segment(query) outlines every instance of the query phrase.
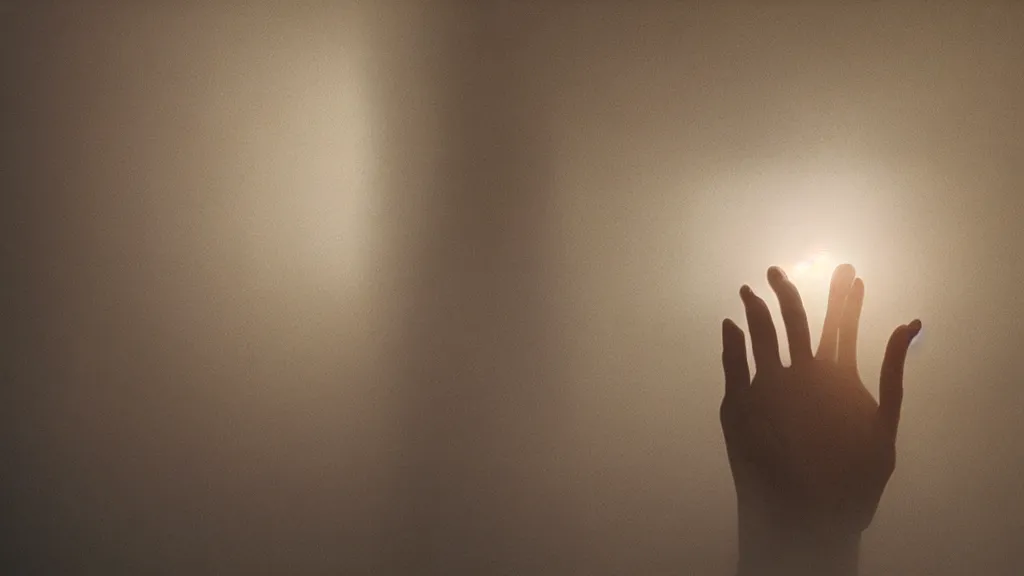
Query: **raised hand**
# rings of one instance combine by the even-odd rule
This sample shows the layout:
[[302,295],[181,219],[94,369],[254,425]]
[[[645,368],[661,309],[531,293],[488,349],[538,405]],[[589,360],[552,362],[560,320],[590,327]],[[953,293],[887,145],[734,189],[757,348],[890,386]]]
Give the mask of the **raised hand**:
[[841,265],[833,273],[826,316],[817,351],[813,353],[806,314],[799,293],[780,268],[769,268],[768,279],[778,298],[789,343],[791,366],[781,365],[776,327],[764,301],[745,285],[740,292],[746,313],[757,373],[751,381],[744,332],[730,319],[722,322],[723,360],[726,384],[720,415],[738,498],[741,574],[799,573],[826,570],[830,573],[855,573],[859,533],[870,524],[886,484],[895,467],[895,442],[903,393],[903,368],[909,344],[922,327],[919,320],[897,327],[891,335],[883,361],[877,402],[863,384],[857,371],[857,335],[865,288],[851,265]]

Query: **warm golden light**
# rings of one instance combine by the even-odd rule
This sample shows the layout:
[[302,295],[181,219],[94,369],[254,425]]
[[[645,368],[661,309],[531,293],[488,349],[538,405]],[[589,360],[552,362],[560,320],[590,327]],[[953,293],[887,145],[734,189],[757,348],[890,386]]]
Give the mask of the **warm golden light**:
[[827,283],[834,269],[839,264],[827,250],[819,250],[810,256],[796,263],[788,273],[796,281],[802,281],[809,286],[816,284],[820,284],[823,280],[827,289]]
[[[806,252],[806,257],[788,265],[783,265],[783,269],[796,286],[800,292],[812,333],[816,334],[820,332],[824,317],[832,275],[836,267],[845,261],[827,249],[819,248]],[[780,331],[780,351],[787,362],[789,357],[788,345],[784,331]],[[769,304],[777,318],[782,319],[776,299],[770,298]],[[776,326],[781,328],[781,319]]]

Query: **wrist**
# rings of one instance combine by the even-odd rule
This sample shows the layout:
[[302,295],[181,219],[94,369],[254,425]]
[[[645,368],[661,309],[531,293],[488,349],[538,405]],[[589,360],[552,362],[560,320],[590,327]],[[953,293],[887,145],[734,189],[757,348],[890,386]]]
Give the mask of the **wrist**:
[[819,527],[811,528],[795,528],[741,519],[739,530],[739,554],[737,570],[738,576],[803,576],[808,575],[855,576],[858,571],[860,532],[837,531]]

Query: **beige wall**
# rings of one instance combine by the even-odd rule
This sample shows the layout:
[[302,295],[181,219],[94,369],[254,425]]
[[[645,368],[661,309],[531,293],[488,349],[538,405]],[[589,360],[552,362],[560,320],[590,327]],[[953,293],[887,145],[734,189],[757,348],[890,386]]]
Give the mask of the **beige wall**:
[[[1014,3],[881,4],[843,8],[795,2],[764,9],[673,3],[303,3],[260,3],[214,8],[8,2],[0,17],[5,88],[3,247],[11,269],[5,433],[17,563],[51,573],[566,574],[727,574],[734,560],[734,498],[716,417],[720,391],[718,323],[742,315],[736,291],[744,281],[765,293],[764,268],[792,264],[819,249],[856,264],[869,290],[861,331],[861,370],[871,387],[891,327],[919,316],[926,327],[909,360],[898,469],[863,547],[863,573],[1012,574],[1021,564],[1019,372],[1022,190],[1023,10]],[[821,324],[822,285],[802,278],[812,324]]]

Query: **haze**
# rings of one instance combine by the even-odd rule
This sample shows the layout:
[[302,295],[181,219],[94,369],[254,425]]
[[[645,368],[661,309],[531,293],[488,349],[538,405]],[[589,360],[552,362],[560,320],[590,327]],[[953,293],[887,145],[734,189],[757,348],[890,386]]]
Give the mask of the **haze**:
[[831,265],[853,262],[868,287],[859,340],[861,373],[874,391],[884,343],[893,327],[919,316],[925,327],[908,360],[897,469],[862,547],[862,574],[1017,574],[1024,565],[1022,322],[1024,179],[1024,5],[1012,2],[712,5],[692,3],[420,3],[169,3],[5,2],[0,13],[3,111],[4,397],[4,516],[9,574],[644,574],[730,575],[735,559],[735,498],[717,416],[723,386],[718,329],[723,316],[741,320],[740,284],[770,296],[764,272],[772,263],[786,266],[804,292],[814,332],[820,328]]

